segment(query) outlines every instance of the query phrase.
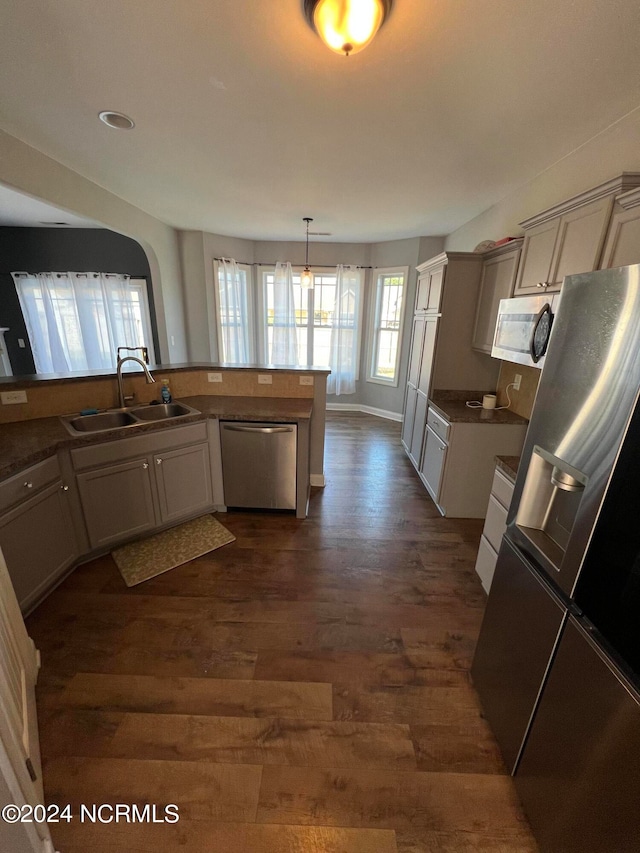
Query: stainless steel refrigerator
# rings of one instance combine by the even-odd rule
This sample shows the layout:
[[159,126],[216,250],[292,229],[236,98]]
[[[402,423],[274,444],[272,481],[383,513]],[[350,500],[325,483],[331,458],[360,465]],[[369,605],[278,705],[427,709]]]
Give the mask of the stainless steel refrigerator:
[[640,850],[640,410],[640,265],[566,277],[553,326],[489,598],[472,668],[473,679],[541,849],[555,853]]

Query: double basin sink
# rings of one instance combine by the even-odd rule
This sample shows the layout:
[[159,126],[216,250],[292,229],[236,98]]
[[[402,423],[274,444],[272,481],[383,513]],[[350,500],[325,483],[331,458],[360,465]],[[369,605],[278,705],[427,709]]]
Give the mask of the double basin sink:
[[106,411],[95,414],[79,415],[73,415],[61,417],[61,421],[72,435],[83,435],[110,430],[127,428],[145,423],[171,421],[200,413],[199,411],[182,403],[173,402],[162,404],[153,404]]

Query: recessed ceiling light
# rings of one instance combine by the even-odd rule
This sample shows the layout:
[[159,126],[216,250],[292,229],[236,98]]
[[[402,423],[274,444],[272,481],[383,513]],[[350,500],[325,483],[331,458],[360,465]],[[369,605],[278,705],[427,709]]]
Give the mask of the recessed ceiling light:
[[98,114],[101,121],[102,121],[111,128],[127,130],[132,129],[135,125],[133,120],[127,116],[121,113],[113,111],[103,111]]

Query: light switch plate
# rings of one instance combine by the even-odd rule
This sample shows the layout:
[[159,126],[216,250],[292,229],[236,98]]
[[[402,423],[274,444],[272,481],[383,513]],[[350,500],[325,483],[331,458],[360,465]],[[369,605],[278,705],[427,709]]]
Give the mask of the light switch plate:
[[18,344],[19,348],[26,348],[25,342],[24,339],[20,338],[18,338]]
[[300,385],[311,386],[314,384],[314,377],[312,376],[300,376],[299,379],[299,383]]
[[0,392],[0,399],[3,405],[27,403],[27,395],[25,391],[12,391],[8,392]]
[[222,378],[222,374],[218,372],[211,372],[213,373],[208,373],[208,382],[213,383],[220,383],[223,381]]
[[272,375],[268,374],[258,374],[258,384],[272,384]]

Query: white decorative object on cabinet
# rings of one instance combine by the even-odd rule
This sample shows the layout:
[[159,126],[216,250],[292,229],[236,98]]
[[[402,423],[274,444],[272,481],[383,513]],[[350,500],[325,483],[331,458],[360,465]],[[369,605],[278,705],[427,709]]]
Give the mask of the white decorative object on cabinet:
[[506,529],[506,522],[509,505],[513,494],[514,484],[500,469],[496,468],[490,494],[483,534],[481,538],[476,564],[476,572],[480,577],[485,593],[489,593],[502,537]]

